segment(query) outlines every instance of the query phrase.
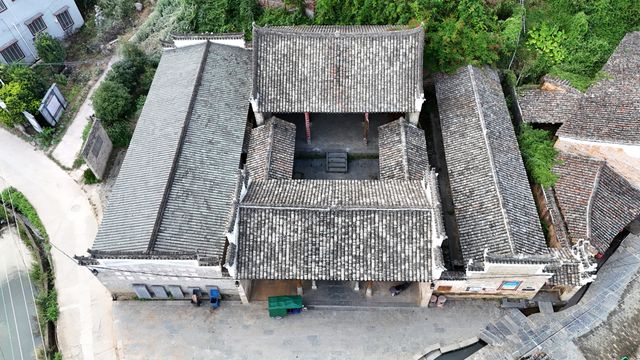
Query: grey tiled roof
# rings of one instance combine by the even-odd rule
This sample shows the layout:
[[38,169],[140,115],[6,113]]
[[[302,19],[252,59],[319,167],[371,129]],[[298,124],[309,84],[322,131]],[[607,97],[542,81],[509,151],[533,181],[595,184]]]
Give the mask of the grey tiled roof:
[[565,122],[558,132],[558,136],[590,141],[639,145],[640,141],[640,82],[640,50],[640,32],[631,32],[626,35],[603,68],[606,76],[588,89],[577,110],[578,115]]
[[389,180],[385,181],[371,180],[272,180],[268,181],[254,181],[251,185],[251,189],[244,197],[243,206],[261,206],[307,208],[321,208],[328,209],[332,208],[351,209],[365,208],[392,209],[413,209],[430,208],[431,204],[427,197],[420,181]]
[[560,176],[555,188],[558,204],[571,237],[575,242],[579,239],[587,239],[599,252],[605,252],[613,239],[619,232],[640,214],[640,189],[636,188],[602,161],[598,161],[585,157],[562,153],[559,157],[563,163],[555,167],[554,171]]
[[266,112],[333,112],[337,113],[370,112],[415,112],[420,110],[423,97],[422,82],[422,64],[424,32],[421,27],[410,29],[385,26],[348,27],[340,26],[324,26],[320,27],[297,26],[293,27],[253,27],[254,69],[253,97],[257,102],[257,111]]
[[305,279],[328,280],[429,281],[431,225],[432,217],[429,201],[420,181],[380,181],[356,180],[352,181],[304,180],[269,180],[252,182],[239,210],[240,214],[238,246],[238,277],[249,279]]
[[543,84],[539,88],[533,89],[518,89],[518,103],[520,107],[522,118],[524,122],[533,123],[538,123],[559,124],[563,123],[576,114],[579,102],[583,95],[581,92],[569,85],[567,81],[545,76],[543,79]]
[[146,102],[94,244],[93,250],[110,251],[191,253],[197,250],[200,255],[220,258],[224,250],[226,230],[237,180],[236,174],[240,161],[246,122],[247,100],[250,94],[251,74],[251,52],[244,49],[211,43],[206,43],[167,51],[163,55]]
[[157,227],[157,220],[160,215],[168,183],[171,177],[176,154],[190,110],[193,96],[206,51],[206,43],[196,46],[175,50],[166,50],[161,59],[126,156],[113,189],[93,246],[94,250],[111,250],[146,251]]
[[247,97],[250,92],[251,80],[251,52],[240,48],[211,43],[199,84],[187,130],[181,147],[178,161],[155,243],[154,250],[161,251],[185,251],[197,248],[202,255],[222,257],[224,248],[228,217],[237,180],[236,173],[239,166],[245,130],[248,104]]
[[604,165],[603,161],[596,160],[591,158],[564,153],[560,153],[557,159],[561,162],[552,170],[559,176],[554,188],[562,217],[566,223],[570,237],[574,239],[588,239],[588,220],[589,205],[600,168]]
[[279,179],[291,179],[293,174],[293,168],[295,148],[295,140],[296,128],[294,124],[278,118],[273,117],[263,125],[253,129],[251,135],[246,164],[246,168],[252,178],[256,180]]
[[546,245],[513,128],[497,74],[493,69],[465,66],[452,75],[436,74],[435,85],[443,136],[445,153],[463,257],[467,261],[471,259],[481,260],[485,249],[492,253],[501,255],[518,254],[537,254],[546,253]]
[[547,282],[548,285],[558,285],[581,286],[581,275],[580,262],[572,256],[571,251],[567,248],[562,249],[551,249],[552,253],[555,257],[556,261],[545,268],[544,272],[552,273],[553,275]]
[[378,133],[380,177],[381,180],[394,179],[415,180],[423,178],[429,169],[425,135],[424,131],[418,128],[401,118],[393,122],[378,127]]

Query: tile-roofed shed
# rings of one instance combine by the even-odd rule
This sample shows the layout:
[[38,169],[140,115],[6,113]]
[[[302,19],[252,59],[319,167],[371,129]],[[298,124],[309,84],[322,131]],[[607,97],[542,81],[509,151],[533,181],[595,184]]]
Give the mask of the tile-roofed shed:
[[599,251],[605,253],[614,238],[623,228],[640,215],[640,189],[636,188],[613,170],[604,162],[581,156],[561,153],[559,157],[561,163],[554,168],[554,172],[560,176],[555,186],[555,191],[562,217],[566,224],[573,242],[583,239],[588,240]]
[[273,117],[262,126],[252,129],[250,138],[246,164],[246,168],[252,178],[256,180],[279,179],[291,179],[293,175],[293,171],[295,148],[295,140],[296,128],[294,124],[278,118]]
[[380,179],[383,180],[393,179],[416,180],[422,179],[429,169],[425,132],[401,118],[393,122],[378,127],[378,132]]
[[412,28],[384,26],[290,26],[286,27],[253,27],[254,69],[253,97],[255,111],[278,113],[307,112],[340,113],[388,112],[419,112],[423,101],[422,66],[424,31],[422,27]]
[[269,180],[252,182],[239,208],[238,253],[238,278],[249,279],[287,279],[401,281],[430,281],[431,245],[434,212],[422,181],[329,180]]
[[569,85],[567,81],[545,76],[542,85],[534,89],[529,88],[525,89],[518,89],[518,102],[523,122],[529,123],[562,124],[575,115],[580,101],[583,95],[581,92]]
[[209,43],[205,43],[164,52],[121,170],[115,185],[92,250],[117,252],[168,253],[196,252],[219,259],[222,255],[232,199],[237,183],[237,175],[245,130],[251,79],[251,52],[241,48]]
[[482,260],[484,250],[500,255],[519,254],[541,254],[546,252],[546,244],[517,142],[497,73],[493,69],[465,66],[452,75],[437,74],[435,81],[438,106],[442,129],[445,153],[461,247],[464,260]]
[[635,145],[640,145],[640,81],[640,32],[627,33],[602,69],[606,76],[588,89],[581,101],[577,110],[577,115],[566,121],[557,133],[559,137],[588,141],[618,144]]

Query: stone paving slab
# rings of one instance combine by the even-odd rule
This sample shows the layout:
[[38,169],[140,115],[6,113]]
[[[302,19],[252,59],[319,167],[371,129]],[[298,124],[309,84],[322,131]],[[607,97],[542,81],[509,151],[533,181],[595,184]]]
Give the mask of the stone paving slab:
[[382,309],[342,311],[330,310],[311,310],[279,320],[269,318],[264,305],[247,305],[223,303],[220,309],[212,311],[205,307],[197,308],[185,302],[155,301],[119,301],[114,303],[115,330],[118,338],[120,359],[189,359],[194,358],[247,359],[408,359],[432,343],[450,344],[476,336],[490,321],[494,321],[505,313],[493,301],[448,301],[445,308]]

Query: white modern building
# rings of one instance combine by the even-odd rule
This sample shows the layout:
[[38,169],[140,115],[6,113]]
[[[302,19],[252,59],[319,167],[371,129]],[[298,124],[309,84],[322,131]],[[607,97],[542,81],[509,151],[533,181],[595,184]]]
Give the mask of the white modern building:
[[74,0],[0,0],[0,62],[5,63],[11,63],[21,61],[27,63],[33,63],[38,57],[35,47],[34,40],[37,33],[44,31],[57,38],[62,38],[73,32],[85,23]]

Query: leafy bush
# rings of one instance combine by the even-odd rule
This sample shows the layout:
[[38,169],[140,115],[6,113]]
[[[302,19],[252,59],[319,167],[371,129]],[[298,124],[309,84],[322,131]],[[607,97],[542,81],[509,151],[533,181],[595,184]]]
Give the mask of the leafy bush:
[[105,132],[106,131],[112,143],[115,148],[121,148],[126,147],[129,145],[133,132],[132,126],[129,122],[125,121],[121,121],[110,125],[105,128]]
[[127,88],[118,82],[104,80],[96,90],[92,97],[93,107],[96,115],[104,124],[108,126],[117,122],[125,120],[131,110],[132,104],[132,99]]
[[482,0],[438,1],[440,0],[400,0],[396,1],[376,0],[354,0],[350,1],[334,0],[317,0],[316,5],[316,14],[315,23],[320,24],[339,24],[346,25],[369,24],[376,25],[385,24],[400,25],[424,23],[426,33],[425,56],[425,65],[429,70],[450,72],[465,64],[491,64],[496,62],[502,46],[502,37],[494,9],[486,6]]
[[[564,50],[564,56],[558,62],[533,60],[537,54],[523,52],[519,60],[525,69],[538,67],[537,71],[530,71],[525,81],[537,82],[537,76],[549,73],[570,81],[572,85],[581,90],[585,90],[599,75],[600,70],[622,38],[627,32],[640,29],[638,21],[640,17],[640,3],[636,0],[602,0],[588,1],[549,0],[545,1],[528,2],[527,17],[527,24],[530,29],[540,29],[545,23],[550,28],[554,28],[563,34],[560,45]],[[534,61],[538,62],[532,65]]]
[[104,40],[110,40],[115,37],[118,33],[122,32],[125,28],[133,23],[135,11],[134,2],[130,0],[98,0],[96,7],[96,17],[95,19],[96,27],[100,36]]
[[257,23],[260,26],[270,25],[273,26],[283,26],[298,25],[309,24],[313,21],[307,17],[303,12],[303,10],[299,9],[293,12],[288,11],[284,8],[265,8],[261,16]]
[[531,47],[537,51],[539,55],[552,64],[560,63],[566,56],[566,51],[562,45],[566,37],[563,31],[559,30],[557,27],[544,23],[541,26],[533,30],[528,33],[529,38],[527,41],[527,45]]
[[43,317],[48,321],[56,323],[59,315],[59,310],[57,300],[57,292],[55,289],[50,291],[47,293],[41,293],[37,295],[36,301],[37,305],[43,309],[44,311]]
[[46,63],[62,63],[65,59],[66,55],[66,51],[63,45],[62,41],[55,38],[46,32],[42,31],[36,35],[35,44],[36,49],[39,57]]
[[137,85],[139,75],[142,70],[134,61],[128,59],[124,59],[114,64],[104,80],[118,83],[124,86],[127,90],[130,93],[134,91]]
[[534,182],[544,187],[549,187],[554,186],[557,180],[558,176],[551,171],[554,165],[560,163],[556,158],[558,152],[554,147],[548,131],[533,128],[528,124],[523,124],[518,138],[520,148],[524,161],[525,167],[531,178]]
[[244,32],[249,35],[251,29],[252,23],[259,17],[261,10],[256,0],[185,0],[184,8],[179,17],[179,21],[190,29],[196,32]]
[[0,122],[10,127],[25,122],[23,111],[27,111],[33,114],[35,114],[40,104],[41,99],[45,91],[45,85],[32,69],[22,65],[2,65],[0,68],[0,77],[6,84],[0,88],[0,97],[6,106],[6,110],[0,110]]
[[83,174],[84,183],[88,185],[99,183],[100,181],[91,170],[92,169],[86,169]]

